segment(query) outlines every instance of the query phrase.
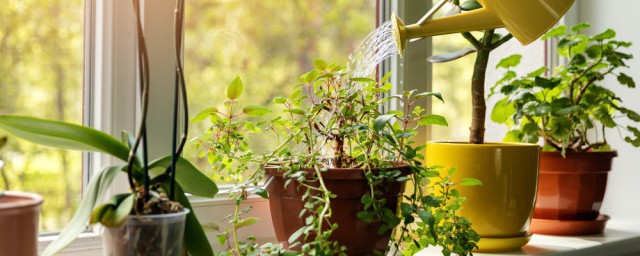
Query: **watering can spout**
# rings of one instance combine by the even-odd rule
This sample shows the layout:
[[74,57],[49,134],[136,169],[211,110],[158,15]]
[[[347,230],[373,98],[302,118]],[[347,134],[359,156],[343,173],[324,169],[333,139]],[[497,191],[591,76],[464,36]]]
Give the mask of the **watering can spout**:
[[524,45],[528,44],[536,40],[556,23],[570,7],[575,0],[478,0],[483,7],[475,10],[432,20],[425,21],[410,25],[405,25],[403,21],[394,14],[392,16],[392,28],[398,50],[401,55],[404,50],[408,40],[440,35],[498,28],[505,28]]

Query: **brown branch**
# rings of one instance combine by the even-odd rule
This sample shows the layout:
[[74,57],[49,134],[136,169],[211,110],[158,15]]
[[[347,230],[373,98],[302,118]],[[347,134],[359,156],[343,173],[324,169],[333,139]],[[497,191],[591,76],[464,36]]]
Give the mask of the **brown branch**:
[[490,46],[492,50],[495,49],[503,44],[507,42],[514,37],[513,36],[512,34],[508,34],[502,38],[494,43]]
[[482,46],[480,42],[469,32],[464,32],[462,33],[461,33],[464,38],[471,43],[476,50],[481,48]]

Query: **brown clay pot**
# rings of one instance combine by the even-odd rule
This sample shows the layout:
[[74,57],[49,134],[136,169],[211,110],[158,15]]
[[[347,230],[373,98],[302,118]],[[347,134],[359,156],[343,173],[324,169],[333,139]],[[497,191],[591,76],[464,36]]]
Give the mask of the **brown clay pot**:
[[43,199],[41,196],[33,193],[10,191],[4,191],[0,196],[0,255],[25,256],[37,256],[37,247],[40,209]]
[[612,158],[618,155],[616,151],[607,152],[567,152],[565,158],[558,152],[542,152],[540,159],[540,172],[536,206],[535,207],[533,217],[537,219],[568,220],[595,220],[599,214],[606,188],[608,172],[611,168]]
[[[380,224],[363,222],[356,217],[357,213],[363,209],[361,197],[371,191],[364,174],[364,169],[334,168],[322,173],[326,188],[338,197],[331,199],[332,216],[330,221],[339,225],[330,238],[333,241],[338,241],[340,245],[347,246],[347,255],[373,255],[375,250],[385,253],[390,239],[391,231],[378,235]],[[296,180],[285,186],[286,180],[278,168],[267,168],[268,180],[272,178],[267,188],[269,195],[270,208],[274,227],[278,241],[288,246],[287,241],[292,234],[304,225],[304,218],[298,217],[303,207],[302,195],[306,192],[304,188],[297,189],[299,184]],[[382,185],[386,187],[386,194],[382,196],[387,199],[386,206],[396,213],[398,202],[404,190],[406,182],[390,181]],[[407,166],[393,168],[401,171],[405,175],[410,174]],[[290,249],[299,250],[299,247]],[[303,236],[298,241],[302,242]]]

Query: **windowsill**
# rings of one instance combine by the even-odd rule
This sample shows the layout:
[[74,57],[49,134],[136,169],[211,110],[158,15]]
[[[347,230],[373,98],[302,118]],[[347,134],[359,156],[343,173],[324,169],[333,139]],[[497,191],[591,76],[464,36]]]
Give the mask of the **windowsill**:
[[[600,255],[606,255],[610,256],[621,255],[637,255],[640,251],[640,222],[634,221],[612,220],[607,224],[607,228],[603,234],[587,236],[579,236],[575,237],[561,236],[533,235],[531,241],[519,251],[503,253],[474,253],[474,255],[481,256],[503,256],[526,255],[542,255],[565,256]],[[416,255],[442,255],[439,248],[434,247],[427,249]]]

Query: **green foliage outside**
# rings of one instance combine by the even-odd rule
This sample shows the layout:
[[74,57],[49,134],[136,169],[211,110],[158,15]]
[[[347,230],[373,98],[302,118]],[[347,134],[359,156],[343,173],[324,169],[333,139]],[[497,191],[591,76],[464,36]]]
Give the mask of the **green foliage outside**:
[[504,141],[537,143],[541,137],[545,144],[545,149],[555,151],[574,151],[581,152],[595,150],[610,150],[605,131],[611,129],[626,130],[625,141],[637,147],[640,146],[640,131],[634,126],[621,125],[620,117],[635,122],[640,122],[640,114],[623,106],[620,98],[602,82],[606,77],[613,76],[617,78],[618,85],[635,88],[636,84],[632,78],[623,72],[627,67],[626,62],[634,56],[623,51],[632,43],[615,40],[616,32],[610,28],[593,36],[582,34],[582,30],[588,28],[589,24],[584,23],[568,28],[563,25],[550,30],[542,39],[553,38],[557,40],[558,54],[569,62],[552,70],[542,67],[520,78],[512,69],[520,63],[520,55],[509,56],[498,63],[497,68],[506,69],[505,74],[492,89],[492,94],[500,92],[503,98],[495,105],[491,118],[494,122],[508,125],[510,129]]
[[[66,1],[22,0],[20,1],[5,1],[0,9],[0,114],[16,114],[29,115],[77,123],[82,122],[83,33],[83,1],[76,0]],[[9,138],[6,147],[0,151],[0,159],[4,159],[4,167],[1,168],[0,189],[6,189],[36,192],[44,196],[45,200],[42,210],[41,221],[41,232],[59,231],[70,219],[78,205],[82,184],[81,165],[82,167],[81,153],[64,151],[46,148],[13,138]],[[7,134],[0,130],[0,137]]]

